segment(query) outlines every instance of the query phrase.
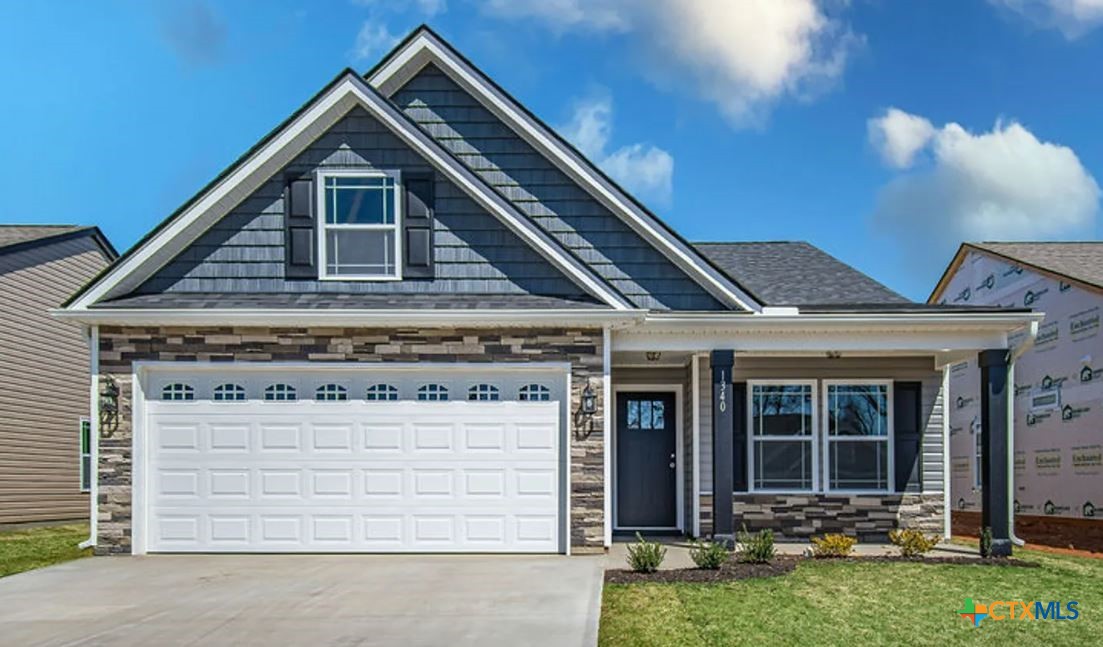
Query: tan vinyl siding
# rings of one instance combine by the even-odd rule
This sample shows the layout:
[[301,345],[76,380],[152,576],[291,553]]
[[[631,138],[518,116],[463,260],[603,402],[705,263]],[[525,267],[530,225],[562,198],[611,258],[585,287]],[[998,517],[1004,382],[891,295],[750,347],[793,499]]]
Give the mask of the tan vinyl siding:
[[79,326],[55,321],[47,312],[61,303],[107,264],[92,237],[85,236],[0,256],[0,415],[5,422],[0,428],[0,524],[85,518],[88,514],[87,494],[80,491],[79,419],[88,415],[88,347]]
[[[801,379],[814,380],[860,378],[902,381],[918,381],[922,383],[923,417],[925,426],[922,443],[922,475],[924,492],[938,493],[943,491],[942,432],[942,373],[934,368],[933,357],[919,357],[839,358],[835,359],[808,357],[752,357],[740,356],[737,351],[732,378],[736,382],[760,379]],[[704,494],[712,494],[711,373],[706,360],[701,365],[701,388],[702,417],[700,447],[701,487]],[[817,398],[822,398],[822,383],[817,383]]]

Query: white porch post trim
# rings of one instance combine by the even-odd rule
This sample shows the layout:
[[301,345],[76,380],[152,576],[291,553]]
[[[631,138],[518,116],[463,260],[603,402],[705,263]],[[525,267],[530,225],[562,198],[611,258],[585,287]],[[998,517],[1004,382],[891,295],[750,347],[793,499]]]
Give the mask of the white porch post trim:
[[942,458],[943,466],[943,493],[944,539],[949,540],[952,532],[951,516],[952,504],[951,488],[950,431],[950,395],[949,391],[950,379],[950,365],[948,364],[942,367],[942,434],[943,454]]
[[604,326],[603,334],[602,364],[603,368],[602,385],[603,409],[603,508],[604,532],[604,545],[609,548],[612,544],[612,452],[611,448],[612,434],[612,407],[615,406],[611,378],[611,330],[609,326]]
[[691,462],[693,478],[691,492],[692,499],[691,503],[692,517],[691,530],[694,537],[700,538],[700,498],[701,492],[700,439],[701,427],[700,412],[701,408],[700,395],[700,354],[694,353],[691,360],[692,442]]

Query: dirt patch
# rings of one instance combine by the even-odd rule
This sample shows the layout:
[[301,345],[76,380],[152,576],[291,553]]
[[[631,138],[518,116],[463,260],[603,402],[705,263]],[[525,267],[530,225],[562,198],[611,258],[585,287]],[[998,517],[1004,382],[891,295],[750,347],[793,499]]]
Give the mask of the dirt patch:
[[756,578],[773,577],[786,574],[794,570],[801,559],[797,557],[786,556],[776,558],[773,562],[765,564],[741,563],[733,560],[726,563],[718,570],[711,570],[691,568],[685,569],[662,570],[649,574],[639,573],[625,569],[609,570],[605,572],[605,583],[623,584],[649,582],[722,582]]
[[[1027,543],[1027,547],[1041,550],[1056,549],[1051,551],[1057,554],[1103,558],[1103,520],[1095,520],[1059,517],[1051,517],[1024,515],[1016,515],[1015,520],[1015,534]],[[980,512],[964,511],[952,511],[953,534],[975,538],[979,536],[981,517]]]
[[977,557],[959,556],[909,558],[887,555],[883,556],[854,556],[842,558],[809,558],[793,556],[779,556],[769,564],[753,564],[730,561],[716,571],[695,568],[663,570],[647,574],[634,572],[626,569],[606,570],[605,583],[624,584],[651,582],[661,583],[680,582],[701,583],[722,582],[756,578],[774,577],[790,573],[803,561],[851,563],[902,563],[970,565],[996,567],[1038,568],[1040,564],[1015,558],[982,559]]

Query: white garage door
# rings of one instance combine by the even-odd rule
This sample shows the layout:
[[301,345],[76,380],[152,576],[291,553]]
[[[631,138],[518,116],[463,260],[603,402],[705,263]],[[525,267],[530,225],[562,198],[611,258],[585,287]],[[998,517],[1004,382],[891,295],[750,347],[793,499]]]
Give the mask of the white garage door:
[[147,550],[172,552],[559,552],[561,542],[560,457],[561,409],[566,378],[562,372],[456,373],[431,379],[423,373],[343,372],[305,376],[292,373],[156,373],[146,384]]

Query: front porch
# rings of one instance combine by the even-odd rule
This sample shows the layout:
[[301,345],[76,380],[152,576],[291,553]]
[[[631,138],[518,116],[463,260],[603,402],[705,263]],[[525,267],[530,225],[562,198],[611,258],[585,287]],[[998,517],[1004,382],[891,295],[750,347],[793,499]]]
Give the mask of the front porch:
[[[780,541],[803,541],[827,533],[851,534],[867,545],[886,542],[888,533],[895,528],[915,528],[949,538],[948,474],[945,366],[963,357],[979,355],[986,367],[983,425],[987,456],[1005,456],[1007,449],[1008,374],[1016,342],[1031,339],[1020,313],[1012,326],[1007,320],[988,327],[915,330],[885,329],[886,316],[876,323],[881,329],[864,333],[854,321],[845,328],[830,320],[820,330],[786,331],[782,325],[767,334],[749,335],[736,328],[674,321],[648,330],[614,333],[611,343],[609,457],[610,537],[630,535],[636,531],[731,540],[738,529],[772,530]],[[997,551],[1010,550],[1008,491],[1010,475],[1005,460],[986,462],[986,525],[992,527]]]

